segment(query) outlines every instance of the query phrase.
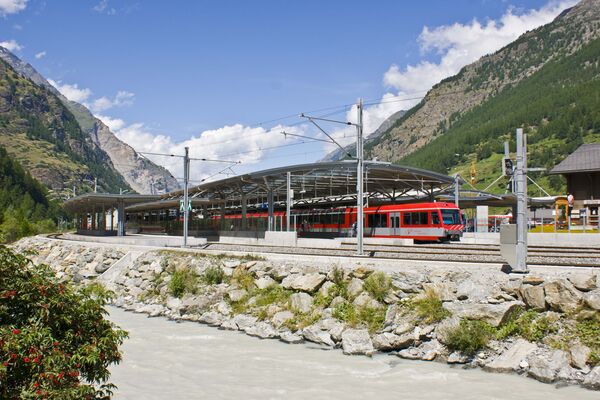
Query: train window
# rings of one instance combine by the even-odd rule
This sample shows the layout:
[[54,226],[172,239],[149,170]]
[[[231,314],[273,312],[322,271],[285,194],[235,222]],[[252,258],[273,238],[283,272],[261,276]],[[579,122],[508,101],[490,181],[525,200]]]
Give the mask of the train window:
[[403,213],[403,225],[411,225],[411,213]]
[[371,227],[387,227],[387,214],[368,214],[368,226]]
[[428,212],[414,212],[410,213],[405,213],[403,216],[403,224],[406,225],[427,225],[428,223]]
[[442,217],[444,224],[449,224],[447,225],[456,224],[461,224],[461,221],[459,211],[455,209],[445,209],[443,210],[442,211]]
[[438,225],[440,224],[440,220],[438,211],[436,210],[437,211],[432,211],[431,216],[431,221],[432,225]]

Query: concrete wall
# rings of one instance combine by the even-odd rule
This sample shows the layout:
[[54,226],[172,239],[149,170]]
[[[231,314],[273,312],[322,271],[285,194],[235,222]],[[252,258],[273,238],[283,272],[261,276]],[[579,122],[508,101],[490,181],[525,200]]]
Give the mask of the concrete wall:
[[[119,236],[112,236],[108,237],[104,236],[92,236],[72,234],[62,234],[63,238],[76,241],[102,243],[115,244],[115,245],[124,244],[159,247],[178,247],[183,245],[183,238],[179,236],[149,235],[132,235],[117,237]],[[188,237],[188,246],[201,246],[206,244],[207,240],[203,238]]]
[[[587,247],[600,246],[600,234],[594,233],[585,234],[581,233],[528,233],[528,244],[534,246],[558,246],[575,247],[580,246]],[[472,244],[500,244],[500,233],[464,233],[460,241],[461,243]]]

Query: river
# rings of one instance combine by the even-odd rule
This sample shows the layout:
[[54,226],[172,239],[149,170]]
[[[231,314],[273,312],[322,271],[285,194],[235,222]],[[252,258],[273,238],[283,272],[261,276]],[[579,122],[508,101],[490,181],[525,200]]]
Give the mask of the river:
[[599,393],[575,387],[558,388],[529,379],[512,375],[487,373],[480,370],[466,370],[433,362],[409,361],[390,355],[378,355],[371,358],[360,356],[344,356],[340,350],[323,350],[310,344],[290,345],[274,340],[262,340],[237,332],[225,331],[191,322],[176,323],[162,318],[148,318],[144,315],[129,313],[116,308],[110,308],[110,319],[131,334],[123,346],[124,360],[120,365],[112,367],[111,381],[118,386],[114,399],[140,400],[165,399],[171,400],[214,399],[374,399],[481,400],[504,399],[552,400],[557,399],[599,399]]

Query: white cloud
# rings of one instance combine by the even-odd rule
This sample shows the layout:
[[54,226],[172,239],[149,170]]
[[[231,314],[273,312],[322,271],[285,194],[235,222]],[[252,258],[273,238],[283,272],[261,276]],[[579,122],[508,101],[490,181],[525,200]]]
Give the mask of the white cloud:
[[[286,138],[280,133],[284,130],[290,133],[303,134],[302,127],[288,127],[278,126],[268,129],[261,127],[249,127],[238,124],[227,126],[217,129],[205,131],[198,135],[180,142],[174,142],[171,137],[165,135],[152,133],[143,123],[135,123],[127,125],[123,120],[100,115],[95,115],[100,119],[115,133],[117,137],[130,145],[138,152],[145,152],[169,154],[184,154],[184,148],[189,147],[191,157],[223,160],[240,161],[242,167],[258,163],[266,159],[270,147],[286,144]],[[206,178],[225,168],[226,164],[194,161],[191,164],[191,173],[194,180]],[[177,157],[164,157],[148,155],[147,157],[156,163],[165,166],[175,177],[181,177],[183,168],[181,159]]]
[[23,46],[18,43],[14,40],[6,40],[8,41],[4,41],[0,42],[0,46],[1,46],[7,49],[12,52],[19,51],[23,49]]
[[110,99],[104,96],[93,101],[91,108],[94,112],[101,112],[109,109],[114,107],[127,106],[132,105],[134,101],[135,94],[127,91],[118,91],[114,99]]
[[112,15],[116,14],[116,9],[112,7],[109,6],[108,0],[102,0],[92,8],[95,11],[99,13],[103,13],[108,15]]
[[36,59],[40,59],[46,56],[47,52],[46,51],[42,51],[40,52],[35,54],[35,57]]
[[0,15],[5,15],[18,13],[26,8],[28,0],[0,0]]
[[92,92],[89,88],[81,88],[76,84],[70,84],[64,83],[64,84],[60,81],[55,81],[51,79],[48,79],[48,82],[58,90],[62,94],[68,99],[79,103],[83,103],[91,96]]
[[396,88],[402,94],[412,93],[429,88],[443,79],[458,73],[462,67],[475,61],[483,56],[494,52],[518,38],[521,34],[550,22],[563,10],[574,5],[577,0],[563,0],[559,2],[551,1],[539,9],[534,9],[518,14],[511,7],[498,21],[491,20],[483,24],[476,19],[468,24],[461,24],[457,23],[433,28],[424,27],[418,39],[423,56],[435,52],[440,58],[439,62],[435,62],[423,60],[415,65],[407,65],[405,69],[393,64],[384,75],[384,83],[388,86]]

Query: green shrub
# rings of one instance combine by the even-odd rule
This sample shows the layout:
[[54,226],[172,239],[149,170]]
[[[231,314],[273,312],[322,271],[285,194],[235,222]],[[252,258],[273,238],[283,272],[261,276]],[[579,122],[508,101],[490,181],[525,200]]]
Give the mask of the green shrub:
[[385,307],[374,307],[364,306],[356,307],[350,302],[346,301],[335,306],[333,310],[332,316],[337,319],[345,322],[352,327],[363,327],[368,328],[369,332],[373,333],[383,328],[383,324],[385,319]]
[[597,315],[596,318],[590,319],[586,319],[582,321],[578,321],[575,327],[575,332],[578,339],[592,350],[589,358],[589,364],[594,366],[600,364],[600,322]]
[[415,311],[421,322],[428,324],[441,321],[452,314],[448,310],[443,307],[443,303],[435,292],[431,290],[426,291],[425,296],[411,301],[409,305],[414,308]]
[[334,267],[332,271],[332,277],[331,281],[335,286],[330,287],[328,291],[327,296],[332,299],[339,296],[345,299],[349,299],[348,286],[348,282],[345,276],[343,269],[338,267]]
[[364,284],[364,290],[373,296],[378,302],[383,302],[388,295],[391,291],[393,287],[392,288],[391,278],[382,272],[375,272],[370,275],[365,279]]
[[494,333],[494,328],[486,322],[466,319],[461,319],[459,326],[451,330],[448,335],[448,340],[447,347],[453,351],[458,351],[466,355],[473,355],[478,351],[485,348],[492,337]]
[[210,266],[203,272],[202,277],[202,281],[210,285],[215,285],[224,282],[226,277],[224,272],[221,267],[217,266]]
[[513,313],[507,321],[497,330],[495,336],[499,341],[511,336],[520,336],[532,342],[539,342],[549,335],[557,332],[558,328],[555,320],[550,319],[548,316],[540,314],[533,310],[524,311],[520,308],[517,312]]
[[248,291],[252,290],[255,286],[254,279],[252,273],[243,268],[236,268],[233,273],[231,280],[239,287]]
[[34,265],[31,261],[7,248],[0,245],[0,361],[0,399],[27,399],[40,398],[68,400],[91,399],[108,399],[115,388],[108,380],[110,373],[108,367],[121,361],[121,355],[118,348],[127,337],[127,333],[121,330],[105,318],[107,313],[104,308],[111,294],[98,285],[93,285],[78,291],[72,285],[60,283],[50,268],[44,265]]
[[254,293],[256,301],[255,304],[259,307],[266,307],[272,304],[283,305],[287,305],[292,292],[283,288],[282,286],[278,285],[272,285],[266,288],[258,290]]
[[179,269],[174,272],[168,285],[168,288],[171,295],[175,297],[180,298],[186,293],[195,293],[197,288],[198,280],[196,273],[186,267],[185,269]]

